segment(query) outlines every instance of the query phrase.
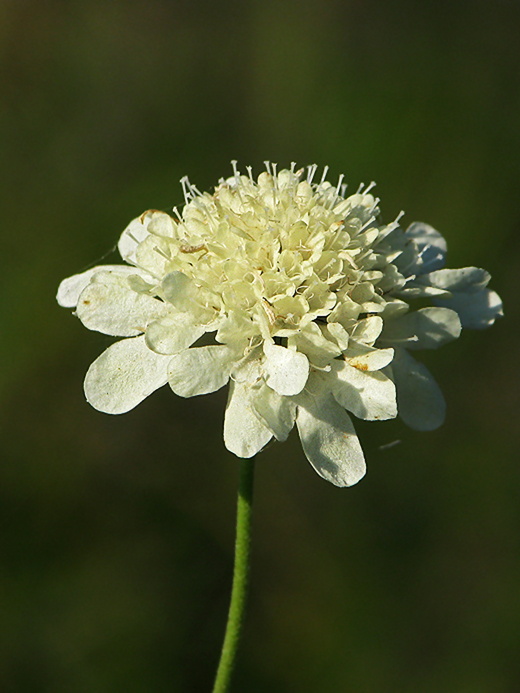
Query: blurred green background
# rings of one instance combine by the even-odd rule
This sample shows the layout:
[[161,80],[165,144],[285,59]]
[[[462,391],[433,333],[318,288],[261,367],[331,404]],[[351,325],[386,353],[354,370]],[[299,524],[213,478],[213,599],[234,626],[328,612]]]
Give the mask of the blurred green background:
[[[465,333],[457,343],[421,356],[437,377],[449,404],[446,424],[435,433],[415,434],[398,421],[356,425],[368,459],[368,476],[353,489],[339,490],[320,479],[305,460],[295,432],[287,443],[272,445],[258,458],[252,596],[234,690],[249,693],[424,692],[503,693],[520,691],[520,529],[518,324],[520,136],[520,4],[512,1],[250,0],[240,3],[193,0],[0,0],[0,14],[1,317],[0,612],[0,690],[24,693],[210,691],[221,644],[231,580],[237,460],[224,449],[221,432],[225,393],[183,401],[164,388],[121,418],[99,414],[85,403],[81,383],[88,365],[112,340],[87,330],[53,299],[60,279],[98,263],[118,261],[112,248],[129,220],[149,208],[168,209],[183,202],[179,180],[185,174],[204,191],[231,172],[231,158],[260,172],[263,161],[329,164],[333,180],[343,171],[351,189],[375,179],[386,221],[405,209],[405,221],[426,220],[448,237],[450,267],[473,265],[488,268],[505,303],[506,318],[485,333]],[[402,443],[384,451],[379,447],[398,439]]]

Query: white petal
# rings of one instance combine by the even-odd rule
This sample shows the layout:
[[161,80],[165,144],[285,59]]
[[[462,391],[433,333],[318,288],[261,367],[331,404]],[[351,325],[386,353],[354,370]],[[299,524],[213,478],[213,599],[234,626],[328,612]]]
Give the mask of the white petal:
[[124,265],[104,265],[92,268],[82,273],[74,275],[62,281],[58,289],[57,300],[60,306],[70,308],[76,307],[80,294],[89,284],[94,275],[99,272],[113,273],[117,276],[125,277],[131,275],[138,275],[147,280],[151,279],[150,275],[137,268]]
[[135,336],[145,331],[148,324],[168,312],[167,306],[161,301],[145,294],[137,293],[121,283],[106,283],[91,282],[81,294],[77,306],[77,315],[87,328],[114,336]]
[[460,320],[456,312],[446,308],[428,307],[405,315],[392,320],[386,320],[384,330],[380,339],[381,343],[400,345],[408,349],[434,349],[459,337],[461,330]]
[[295,423],[296,409],[296,404],[289,398],[280,395],[266,385],[262,385],[258,390],[256,390],[252,399],[252,405],[255,412],[263,423],[272,431],[277,440],[282,441],[286,440]]
[[458,269],[443,269],[429,273],[420,278],[420,282],[426,282],[437,288],[446,290],[451,292],[466,291],[476,292],[481,290],[487,286],[491,277],[489,273],[482,269],[474,267],[467,267]]
[[[325,337],[317,324],[312,322],[307,325],[299,332],[289,338],[288,343],[290,347],[296,347],[298,351],[306,355],[313,364],[320,368],[322,368],[329,364],[332,359],[341,354],[341,350],[338,345]],[[348,344],[348,335],[339,323],[333,323],[339,333],[339,337],[345,341],[345,335]],[[329,325],[329,329],[332,336],[334,328]],[[343,330],[343,332],[338,331]]]
[[167,370],[171,357],[162,356],[153,352],[146,346],[144,336],[119,341],[112,345],[92,363],[85,377],[84,388],[87,400],[94,408],[105,413],[116,414],[124,413],[132,409],[149,395],[167,382]]
[[251,408],[251,394],[249,386],[231,381],[230,385],[228,401],[226,409],[224,425],[224,440],[226,448],[240,458],[250,458],[259,452],[269,441],[273,436],[272,432],[260,421]]
[[349,334],[341,324],[337,322],[328,322],[327,325],[327,330],[337,344],[339,349],[342,351],[346,350],[348,348],[349,338]]
[[280,395],[295,395],[302,391],[306,384],[309,372],[309,361],[305,355],[297,351],[273,344],[265,342],[264,347],[264,351],[266,355],[265,370],[267,375],[266,380],[267,384]]
[[359,321],[355,327],[351,335],[354,340],[372,346],[379,336],[383,328],[383,319],[379,316],[372,316]]
[[232,366],[236,359],[237,355],[235,351],[226,346],[212,346],[190,348],[172,357],[169,369],[169,383],[173,391],[180,396],[187,397],[206,394],[218,390],[228,382]]
[[296,421],[304,453],[319,475],[339,487],[350,486],[356,483],[364,476],[366,469],[363,453],[352,423],[347,413],[334,399],[330,394],[320,397],[315,397],[305,392],[298,397],[298,409]]
[[490,327],[498,317],[503,317],[503,310],[502,301],[497,293],[487,288],[477,292],[453,292],[452,297],[448,299],[435,300],[435,303],[442,306],[453,310],[458,313],[463,328],[472,329],[484,329]]
[[419,253],[418,264],[414,267],[409,268],[410,273],[424,273],[439,269],[444,266],[447,249],[447,245],[445,240],[441,234],[432,227],[422,222],[414,222],[405,230],[405,236],[414,240],[418,247]]
[[364,372],[352,367],[345,362],[335,361],[332,365],[332,372],[327,375],[330,379],[332,392],[338,403],[359,418],[370,420],[385,420],[397,417],[396,389],[391,379],[379,371],[373,372]]
[[123,232],[118,243],[118,249],[123,259],[130,264],[136,264],[136,256],[135,252],[139,243],[143,241],[149,234],[148,229],[148,225],[154,215],[151,211],[133,220],[130,223]]
[[166,300],[176,306],[178,310],[185,311],[189,311],[197,297],[198,289],[192,279],[182,272],[176,271],[168,274],[163,278],[162,286]]
[[152,323],[146,328],[146,342],[149,348],[160,354],[176,354],[188,348],[200,338],[205,332],[204,326],[193,324],[193,318],[187,313],[171,314]]
[[377,371],[387,366],[392,361],[394,354],[393,348],[379,349],[370,347],[363,345],[357,345],[352,340],[349,349],[345,352],[344,357],[347,363],[353,367],[362,371]]
[[425,366],[416,360],[404,349],[396,349],[396,354],[392,365],[392,369],[397,389],[397,398],[399,415],[407,425],[416,430],[423,431],[435,430],[445,421],[446,406],[442,392],[433,377]]

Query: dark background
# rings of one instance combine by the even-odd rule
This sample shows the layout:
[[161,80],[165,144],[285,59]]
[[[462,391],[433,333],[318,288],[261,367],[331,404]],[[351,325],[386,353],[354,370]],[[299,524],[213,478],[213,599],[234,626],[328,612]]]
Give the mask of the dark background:
[[[285,444],[272,444],[258,458],[252,596],[235,689],[249,693],[375,693],[513,693],[520,690],[520,484],[518,462],[519,187],[520,177],[519,3],[510,1],[396,2],[321,0],[251,0],[242,3],[177,0],[75,0],[0,0],[0,193],[2,268],[0,274],[0,447],[0,690],[63,693],[209,691],[221,644],[231,580],[237,459],[225,451],[221,432],[225,393],[182,401],[165,388],[120,418],[99,414],[85,403],[81,385],[85,370],[112,340],[85,327],[53,299],[60,279],[100,262],[117,260],[110,252],[128,221],[148,208],[168,209],[183,202],[179,180],[185,173],[203,191],[231,172],[231,158],[260,172],[264,161],[330,164],[332,180],[344,171],[350,192],[374,179],[386,221],[405,209],[404,223],[423,219],[449,239],[449,267],[483,266],[493,274],[492,286],[504,297],[506,317],[486,333],[465,332],[458,342],[422,356],[443,388],[448,404],[447,422],[436,433],[413,433],[398,421],[357,425],[368,461],[368,477],[352,489],[340,490],[319,479],[305,459],[295,432]],[[402,443],[386,451],[378,448],[397,439]]]

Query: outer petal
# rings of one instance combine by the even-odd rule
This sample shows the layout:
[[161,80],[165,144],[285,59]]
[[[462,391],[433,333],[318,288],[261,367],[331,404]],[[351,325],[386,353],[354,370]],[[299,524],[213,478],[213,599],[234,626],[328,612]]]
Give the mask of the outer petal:
[[199,291],[192,279],[182,272],[178,271],[174,271],[165,276],[162,283],[163,292],[166,300],[176,306],[179,311],[188,311],[193,308],[193,302],[196,301]]
[[474,267],[467,267],[458,269],[443,269],[431,272],[421,277],[418,281],[451,292],[477,292],[486,287],[489,282],[491,277],[489,273],[482,269]]
[[112,283],[106,284],[92,281],[82,292],[77,305],[77,315],[87,328],[114,336],[135,336],[145,331],[148,323],[168,313],[168,307],[161,301],[145,294],[138,293],[121,283]]
[[416,430],[425,431],[433,430],[441,426],[445,419],[446,406],[442,391],[426,367],[409,355],[405,349],[397,349],[392,365],[397,391],[398,410],[400,416],[407,425]]
[[224,442],[227,449],[242,458],[250,458],[260,451],[269,441],[273,436],[272,432],[263,424],[253,411],[251,405],[251,394],[250,389],[247,385],[231,382],[225,416],[224,427]]
[[[314,365],[321,368],[327,365],[332,359],[341,354],[341,348],[335,343],[325,337],[317,324],[312,321],[298,333],[290,337],[288,341],[289,346],[295,346],[299,352],[304,353]],[[348,335],[339,323],[333,323],[337,328],[328,326],[332,335],[335,328],[340,337],[348,344]]]
[[370,372],[364,372],[352,367],[345,362],[335,361],[332,365],[332,371],[329,376],[331,383],[332,393],[339,404],[359,418],[370,420],[385,420],[397,417],[396,389],[393,381],[380,371]]
[[85,377],[84,387],[87,400],[94,408],[105,413],[116,414],[124,413],[132,409],[149,395],[167,382],[167,371],[171,357],[159,355],[151,351],[145,344],[144,336],[117,341],[92,363]]
[[118,249],[123,259],[130,264],[136,264],[136,251],[137,247],[149,234],[148,225],[153,217],[154,212],[148,212],[131,221],[127,227],[123,232],[118,243]]
[[277,440],[282,441],[286,440],[295,423],[296,409],[296,405],[292,399],[280,395],[265,384],[256,391],[252,400],[253,409],[262,422],[272,431]]
[[319,398],[305,392],[298,397],[298,411],[296,421],[303,449],[307,458],[320,476],[339,487],[351,486],[356,483],[364,476],[366,469],[363,452],[349,416],[329,393]]
[[502,301],[497,293],[488,289],[482,289],[481,291],[475,292],[453,292],[452,297],[448,299],[435,300],[436,304],[453,310],[458,313],[463,328],[472,329],[484,329],[490,327],[498,317],[503,317],[503,308]]
[[344,357],[347,363],[353,367],[363,371],[377,371],[387,366],[392,361],[395,351],[391,348],[381,349],[368,347],[368,346],[351,342],[350,348],[345,352]]
[[447,245],[445,240],[441,234],[429,225],[422,222],[414,222],[405,230],[405,236],[414,240],[419,250],[419,256],[415,266],[408,268],[410,273],[416,273],[421,274],[442,268],[444,267],[447,250]]
[[126,277],[132,275],[137,275],[148,281],[152,279],[148,273],[144,272],[137,268],[124,265],[105,265],[92,268],[82,273],[71,276],[61,282],[57,294],[57,300],[60,306],[70,308],[75,308],[82,292],[88,285],[95,274],[99,272],[112,272],[117,276]]
[[147,327],[146,334],[146,342],[149,348],[160,354],[176,354],[191,346],[198,339],[205,333],[205,327],[194,324],[193,319],[189,314],[185,313],[168,315],[152,323]]
[[306,384],[309,372],[309,361],[305,355],[297,351],[266,342],[264,346],[264,351],[266,356],[265,369],[267,375],[266,381],[269,386],[279,394],[288,396],[295,395],[302,391]]
[[379,316],[370,316],[370,317],[360,320],[353,329],[351,337],[358,342],[372,346],[379,336],[383,328],[383,319]]
[[472,267],[457,269],[442,269],[427,273],[410,279],[404,289],[399,293],[406,298],[423,297],[431,296],[438,299],[451,298],[451,292],[475,293],[484,289],[490,279],[489,273],[484,270]]
[[396,319],[385,321],[385,327],[380,339],[380,343],[400,345],[408,349],[434,349],[459,337],[461,330],[460,319],[455,311],[444,308],[429,307],[414,312],[408,313]]
[[187,349],[171,358],[169,370],[169,384],[174,392],[183,397],[189,397],[206,394],[218,390],[228,382],[231,369],[237,356],[235,351],[226,346],[208,346]]

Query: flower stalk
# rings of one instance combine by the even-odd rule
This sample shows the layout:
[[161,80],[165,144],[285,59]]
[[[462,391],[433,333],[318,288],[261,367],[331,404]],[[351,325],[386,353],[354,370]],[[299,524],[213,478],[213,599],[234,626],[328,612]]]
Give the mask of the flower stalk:
[[221,656],[212,693],[228,693],[243,625],[249,582],[251,548],[252,508],[254,481],[254,458],[252,459],[242,459],[240,463],[235,551],[233,579],[231,599],[226,629]]

